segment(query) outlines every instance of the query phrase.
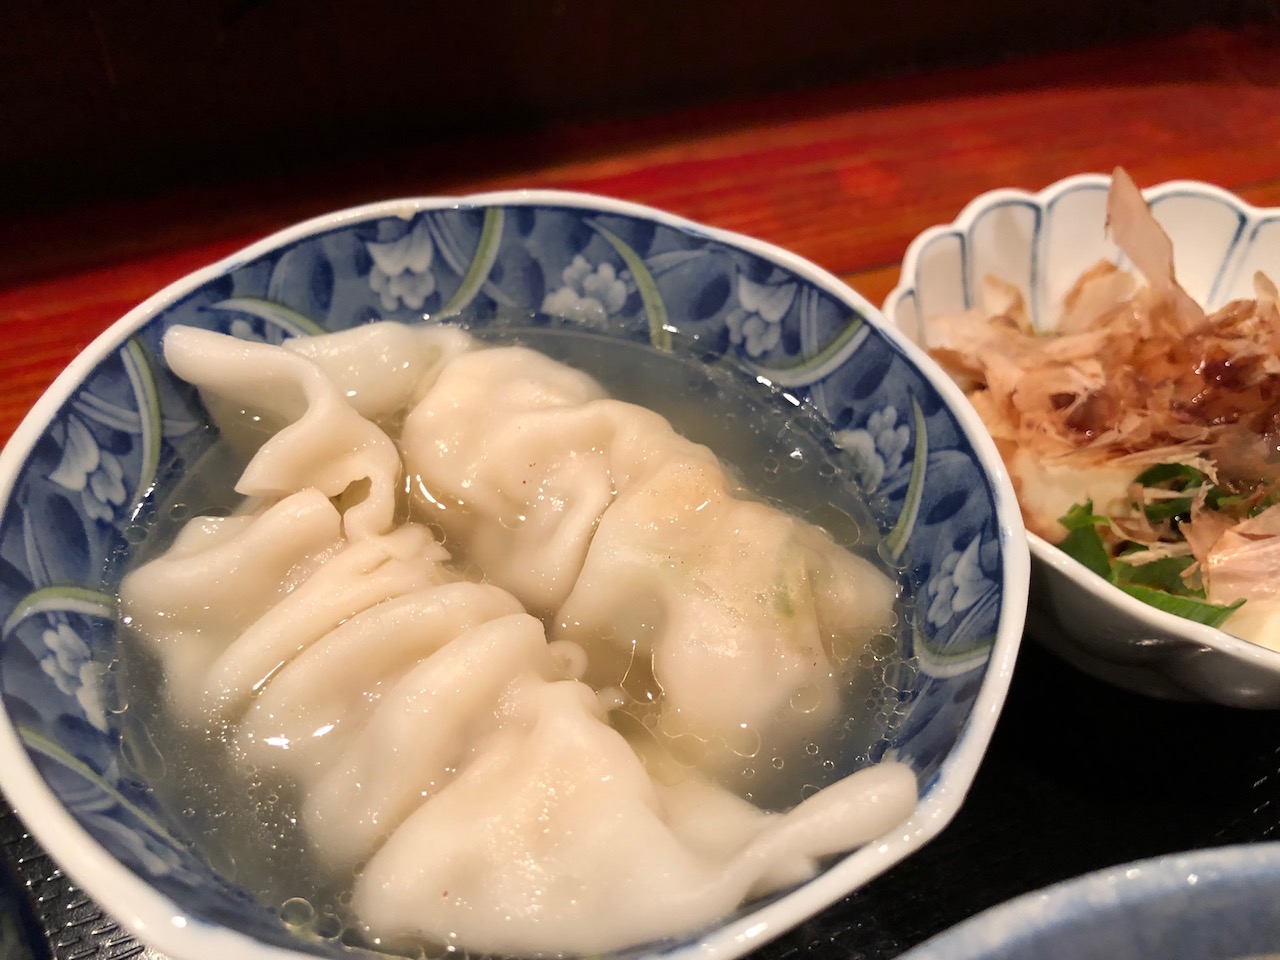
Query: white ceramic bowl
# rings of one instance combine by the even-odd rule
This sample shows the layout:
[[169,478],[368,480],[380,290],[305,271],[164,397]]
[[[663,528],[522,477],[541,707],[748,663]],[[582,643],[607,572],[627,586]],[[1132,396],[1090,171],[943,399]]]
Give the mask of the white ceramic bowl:
[[[874,308],[832,276],[781,249],[634,205],[583,195],[537,191],[384,203],[325,216],[274,235],[161,291],[115,324],[83,352],[34,408],[0,457],[0,787],[32,832],[83,889],[139,937],[177,960],[254,960],[345,955],[341,943],[287,928],[272,905],[261,904],[211,864],[187,834],[190,823],[155,800],[138,745],[111,706],[116,679],[116,586],[150,514],[212,441],[204,409],[160,359],[159,340],[171,324],[189,324],[267,341],[350,327],[377,318],[424,322],[464,319],[475,328],[510,319],[581,326],[597,335],[719,357],[746,368],[827,419],[833,441],[850,450],[889,550],[923,600],[903,622],[900,643],[919,668],[892,688],[891,725],[871,749],[912,765],[921,799],[910,821],[832,864],[810,881],[748,906],[708,928],[621,954],[729,958],[744,953],[842,897],[923,845],[950,821],[972,782],[1004,699],[1023,625],[1029,564],[1017,503],[994,446],[958,390],[936,365],[885,323]],[[836,760],[852,769],[862,762],[851,744]]]
[[[1063,296],[1083,271],[1103,257],[1120,263],[1119,250],[1103,235],[1109,175],[1082,175],[1064,179],[1035,194],[1009,188],[984,194],[969,203],[952,224],[930,228],[912,241],[904,258],[900,281],[882,307],[890,322],[927,348],[929,317],[975,307],[981,278],[990,274],[1014,284],[1022,291],[1037,327],[1051,323]],[[1027,631],[1086,672],[1126,688],[1156,696],[1258,708],[1280,708],[1280,653],[1152,608],[1111,585],[1035,534],[1028,534],[1033,561],[1032,594]],[[1155,216],[1172,238],[1177,277],[1193,298],[1210,310],[1253,293],[1252,276],[1258,269],[1280,277],[1280,210],[1257,209],[1217,186],[1177,180],[1144,191]]]

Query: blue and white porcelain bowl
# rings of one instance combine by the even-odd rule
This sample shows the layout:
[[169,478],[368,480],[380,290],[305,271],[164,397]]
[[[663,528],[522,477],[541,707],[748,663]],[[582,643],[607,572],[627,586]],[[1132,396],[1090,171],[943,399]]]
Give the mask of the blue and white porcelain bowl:
[[[903,261],[900,283],[883,304],[886,318],[920,345],[929,346],[929,318],[976,307],[982,277],[992,275],[1019,287],[1035,322],[1043,330],[1058,314],[1062,298],[1083,271],[1104,258],[1120,264],[1122,256],[1104,232],[1109,175],[1081,175],[1062,180],[1035,194],[1008,188],[984,194],[968,204],[952,224],[930,228],[912,241]],[[1034,564],[1028,633],[1087,672],[1122,687],[1156,696],[1258,708],[1280,708],[1280,652],[1150,607],[1096,575],[1040,537],[1028,534]],[[1220,188],[1200,182],[1176,181],[1144,190],[1154,215],[1172,239],[1177,278],[1192,297],[1211,311],[1238,297],[1253,297],[1252,277],[1258,269],[1280,277],[1280,210],[1255,208]]]
[[516,192],[455,199],[405,200],[348,210],[302,223],[177,282],[128,314],[88,347],[37,404],[0,457],[0,623],[0,784],[31,831],[82,887],[143,940],[179,960],[281,957],[292,951],[338,956],[338,942],[298,938],[276,914],[212,868],[175,813],[157,802],[147,782],[158,762],[144,741],[122,734],[117,664],[116,590],[148,514],[211,442],[206,415],[192,391],[164,367],[158,343],[168,326],[184,323],[268,341],[351,327],[377,318],[421,322],[464,322],[478,330],[522,316],[528,323],[566,322],[612,337],[739,363],[797,403],[810,404],[829,425],[830,439],[849,450],[892,559],[919,598],[900,643],[917,666],[883,710],[895,719],[879,749],[911,764],[918,775],[922,801],[908,823],[829,866],[812,881],[753,905],[684,941],[652,944],[629,955],[734,957],[828,905],[926,843],[947,824],[964,798],[1002,705],[1023,626],[1029,565],[1017,503],[993,446],[958,391],[921,351],[884,323],[875,309],[829,274],[778,248],[623,202],[559,192]]
[[1280,954],[1280,843],[1263,843],[1199,851],[1136,862],[1092,873],[1015,899],[981,913],[909,951],[900,960],[1080,960],[1084,958],[1132,960],[1271,960]]

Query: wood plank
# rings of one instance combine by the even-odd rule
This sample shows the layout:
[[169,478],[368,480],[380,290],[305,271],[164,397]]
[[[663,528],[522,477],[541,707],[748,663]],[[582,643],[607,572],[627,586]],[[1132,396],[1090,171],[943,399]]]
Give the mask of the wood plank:
[[372,4],[318,3],[296,0],[158,4],[144,0],[66,3],[9,0],[0,43],[0,116],[7,118],[0,144],[0,207],[124,187],[134,193],[209,178],[309,163],[316,155],[352,154],[394,143],[423,145],[466,131],[521,128],[572,120],[863,78],[888,70],[974,62],[1241,18],[1240,4],[1216,0],[1163,0],[1158,4],[1081,0],[1050,4],[1011,4],[995,0],[811,0],[789,11],[768,0],[700,0],[696,3],[637,4],[626,0],[564,0],[539,4],[516,0],[430,4],[401,0]]
[[587,190],[654,205],[705,223],[753,235],[786,247],[843,277],[877,305],[894,285],[899,259],[911,237],[929,225],[952,220],[969,198],[998,186],[1039,189],[1062,176],[1124,164],[1143,185],[1183,177],[1219,182],[1257,204],[1280,204],[1280,57],[1280,26],[1270,30],[1210,31],[970,70],[951,71],[782,95],[608,123],[564,126],[528,136],[468,140],[434,150],[334,162],[294,178],[268,177],[235,187],[200,186],[129,200],[116,198],[0,223],[0,329],[8,341],[0,356],[0,375],[8,388],[0,405],[0,438],[8,438],[19,417],[76,351],[142,299],[186,273],[294,220],[340,207],[395,195],[448,194],[527,186]]

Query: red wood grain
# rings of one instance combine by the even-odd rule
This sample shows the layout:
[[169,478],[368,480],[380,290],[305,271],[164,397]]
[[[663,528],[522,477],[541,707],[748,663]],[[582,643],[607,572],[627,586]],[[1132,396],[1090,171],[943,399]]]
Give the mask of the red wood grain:
[[1038,189],[1066,175],[1124,164],[1143,185],[1176,178],[1210,179],[1261,205],[1280,204],[1280,27],[1211,30],[970,70],[956,70],[616,121],[442,145],[429,150],[352,159],[246,184],[197,186],[157,196],[101,202],[0,223],[0,382],[0,440],[7,440],[24,413],[76,352],[121,315],[169,282],[293,221],[341,207],[398,195],[451,194],[515,187],[557,187],[618,196],[777,243],[826,267],[878,304],[896,281],[898,261],[911,237],[933,223],[950,221],[973,195],[1004,185]]

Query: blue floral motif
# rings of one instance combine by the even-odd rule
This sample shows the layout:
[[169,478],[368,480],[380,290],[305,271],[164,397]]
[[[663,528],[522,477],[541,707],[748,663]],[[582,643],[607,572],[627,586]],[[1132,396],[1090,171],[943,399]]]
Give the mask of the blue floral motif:
[[61,614],[49,614],[49,626],[40,634],[46,650],[40,660],[41,669],[53,680],[59,691],[68,696],[74,696],[89,723],[104,733],[108,731],[104,693],[106,667],[93,660],[91,648]]
[[124,468],[118,457],[106,450],[102,449],[87,426],[79,417],[71,413],[65,421],[65,439],[60,462],[47,479],[67,490],[80,493],[86,515],[93,519],[109,523],[114,520],[118,509],[123,506],[126,498],[126,489],[123,482]]
[[421,218],[410,233],[397,240],[384,243],[368,242],[366,248],[374,263],[369,275],[370,288],[379,295],[382,307],[388,311],[395,311],[402,305],[418,311],[436,288],[435,275],[431,268],[434,259],[435,247],[426,218]]
[[255,322],[237,317],[228,324],[227,330],[230,335],[242,340],[262,342],[273,345],[279,345],[289,338],[286,333],[281,327],[259,321]]
[[115,841],[113,845],[128,851],[132,856],[132,860],[146,870],[149,875],[157,878],[191,876],[186,853],[168,842],[167,838],[154,836],[150,830],[142,829],[119,809],[120,805],[104,793],[100,802],[94,805],[79,805],[75,811],[87,821],[90,829]]
[[911,437],[909,426],[898,423],[898,413],[895,405],[889,405],[869,415],[865,428],[839,431],[832,435],[834,442],[851,455],[860,485],[867,492],[875,491],[886,477],[895,473],[901,468]]
[[742,345],[749,357],[758,358],[775,349],[781,340],[782,321],[796,297],[798,286],[793,282],[770,285],[756,282],[739,273],[736,286],[739,305],[727,315],[726,320],[731,342],[736,345]]
[[951,551],[943,560],[937,574],[926,587],[926,598],[928,602],[927,621],[932,627],[941,627],[947,623],[957,614],[962,614],[995,588],[983,570],[980,561],[981,538],[976,535],[962,551]]
[[542,312],[579,321],[588,327],[605,328],[609,318],[621,311],[635,285],[627,270],[617,271],[612,263],[602,262],[594,267],[579,253],[562,272],[563,286],[547,293],[541,306]]

